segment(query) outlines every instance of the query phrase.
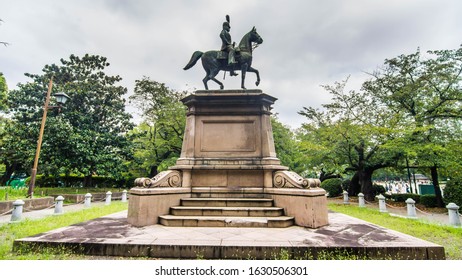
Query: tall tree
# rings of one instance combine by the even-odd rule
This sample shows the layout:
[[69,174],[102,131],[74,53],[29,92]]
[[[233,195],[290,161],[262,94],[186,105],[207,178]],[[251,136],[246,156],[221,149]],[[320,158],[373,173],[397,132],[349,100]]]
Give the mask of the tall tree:
[[381,100],[392,111],[399,111],[406,114],[408,123],[411,128],[403,147],[414,159],[416,165],[427,168],[432,178],[438,205],[444,206],[439,183],[438,169],[444,166],[445,159],[450,153],[447,149],[449,143],[457,138],[459,134],[456,128],[460,127],[460,121],[462,117],[462,48],[452,50],[428,51],[425,56],[418,50],[412,54],[399,56],[395,58],[385,60],[384,66],[380,69],[371,74],[373,78],[363,84],[364,89]]
[[0,112],[5,111],[7,108],[7,99],[8,89],[6,81],[4,76],[2,72],[0,72]]
[[71,55],[69,60],[61,59],[61,64],[46,65],[43,69],[44,74],[26,74],[32,81],[25,84],[19,84],[18,89],[10,92],[11,111],[14,121],[20,125],[29,135],[24,139],[28,141],[27,150],[34,151],[44,102],[44,93],[50,78],[54,77],[54,92],[62,91],[68,94],[71,98],[60,112],[54,111],[49,113],[47,120],[40,158],[39,170],[50,172],[79,173],[85,175],[85,185],[91,185],[91,176],[95,174],[102,175],[119,176],[124,168],[123,162],[131,156],[131,144],[126,134],[133,126],[130,120],[131,116],[125,112],[125,101],[123,96],[126,92],[126,88],[116,84],[121,81],[121,76],[109,76],[104,71],[109,65],[106,58],[100,56],[88,54],[82,57]]
[[287,126],[280,122],[276,115],[271,118],[273,134],[274,141],[277,157],[281,160],[281,164],[285,166],[289,167],[289,169],[306,177],[312,175],[307,173],[307,169],[303,161],[303,156],[300,151],[299,147],[299,143],[296,138],[295,133]]
[[346,80],[333,86],[324,87],[332,96],[332,103],[323,105],[323,111],[310,107],[306,107],[298,113],[307,118],[307,122],[301,127],[302,138],[311,142],[301,143],[307,155],[315,154],[319,170],[333,169],[342,172],[339,168],[344,167],[346,171],[354,171],[351,189],[348,191],[355,196],[360,190],[368,200],[373,200],[375,195],[372,183],[373,172],[384,167],[393,166],[401,156],[399,152],[389,148],[386,144],[391,140],[399,136],[400,115],[391,113],[387,111],[364,91],[353,91],[345,92]]
[[149,175],[151,177],[155,176],[158,171],[164,170],[175,163],[181,152],[182,142],[184,134],[186,108],[180,100],[188,93],[173,90],[169,88],[164,84],[151,80],[148,76],[136,81],[134,93],[129,100],[142,112],[143,122],[134,129],[132,133],[136,147],[135,152],[135,160],[140,168],[146,172],[143,176]]

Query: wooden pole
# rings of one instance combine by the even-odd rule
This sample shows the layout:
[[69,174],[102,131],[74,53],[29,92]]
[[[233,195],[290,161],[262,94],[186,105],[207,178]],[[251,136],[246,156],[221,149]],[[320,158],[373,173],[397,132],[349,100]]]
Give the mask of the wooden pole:
[[28,194],[29,198],[33,198],[33,196],[37,171],[38,162],[42,143],[43,136],[46,120],[48,108],[50,100],[51,92],[53,84],[53,78],[52,76],[49,82],[48,89],[43,110],[43,115],[42,119],[41,124],[37,146],[33,167],[31,171],[31,177],[29,185]]

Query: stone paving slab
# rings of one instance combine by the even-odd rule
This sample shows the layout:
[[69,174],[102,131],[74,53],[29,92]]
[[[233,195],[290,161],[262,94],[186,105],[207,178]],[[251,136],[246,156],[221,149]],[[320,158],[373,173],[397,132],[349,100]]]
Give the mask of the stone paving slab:
[[292,258],[317,259],[330,253],[349,254],[353,253],[365,259],[445,259],[444,247],[391,230],[339,213],[329,213],[329,225],[316,229],[311,229],[295,226],[284,228],[227,228],[205,227],[169,227],[158,225],[139,227],[130,226],[127,221],[127,210],[97,219],[54,230],[34,236],[15,240],[13,250],[25,246],[39,250],[45,247],[63,246],[76,252],[90,255],[103,256],[165,258],[244,259],[272,259],[289,254]]

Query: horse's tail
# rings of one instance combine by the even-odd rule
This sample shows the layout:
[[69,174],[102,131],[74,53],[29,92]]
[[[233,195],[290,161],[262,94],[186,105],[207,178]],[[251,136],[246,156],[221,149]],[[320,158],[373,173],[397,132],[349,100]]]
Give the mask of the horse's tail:
[[193,67],[200,58],[202,57],[203,53],[204,52],[199,51],[195,51],[197,52],[194,52],[189,62],[189,63],[182,69],[187,70]]

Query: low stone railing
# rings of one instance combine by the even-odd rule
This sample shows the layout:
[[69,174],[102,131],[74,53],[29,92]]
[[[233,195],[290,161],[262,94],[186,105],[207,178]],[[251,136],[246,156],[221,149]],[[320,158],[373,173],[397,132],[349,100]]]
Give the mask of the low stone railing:
[[[455,227],[461,227],[461,218],[460,220],[461,215],[459,212],[459,206],[454,203],[450,203],[445,207],[448,211],[448,224]],[[417,209],[415,205],[416,202],[411,198],[409,198],[405,201],[406,205],[407,215],[406,217],[410,219],[417,219],[416,211]],[[388,211],[387,209],[386,198],[381,194],[377,196],[379,207],[379,211],[383,213],[387,213]],[[358,193],[358,207],[365,207],[365,202],[363,193]],[[345,205],[349,204],[348,192],[344,191],[343,194],[343,202]],[[418,210],[422,212],[424,211]]]
[[[26,202],[23,200],[19,199],[11,202],[12,207],[13,208],[0,214],[2,216],[7,215],[11,213],[11,217],[10,222],[20,222],[23,218],[23,213],[25,208]],[[54,215],[64,214],[64,206],[63,204],[64,200],[64,196],[58,196],[54,199],[54,203],[50,206],[43,208],[52,208],[54,205]],[[88,193],[84,196],[83,207],[86,208],[92,207],[91,206],[93,195]],[[110,205],[113,199],[112,192],[108,191],[104,197],[101,201],[105,201],[105,205]],[[122,193],[120,200],[123,202],[127,202],[128,200],[127,192],[125,189]],[[53,202],[53,198],[46,198],[49,200],[51,199]]]

